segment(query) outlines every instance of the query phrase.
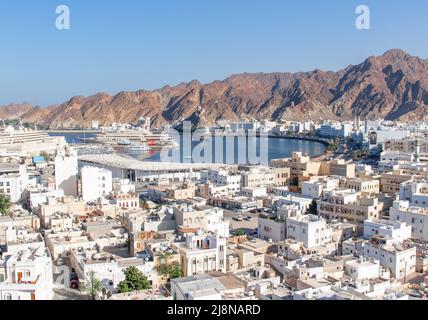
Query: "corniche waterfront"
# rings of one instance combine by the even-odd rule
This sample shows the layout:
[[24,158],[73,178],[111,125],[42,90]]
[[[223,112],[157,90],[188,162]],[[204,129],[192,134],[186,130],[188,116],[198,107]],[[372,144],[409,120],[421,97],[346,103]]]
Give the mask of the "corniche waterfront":
[[[288,137],[273,137],[268,139],[268,148],[269,160],[290,157],[294,151],[299,151],[307,154],[312,157],[316,157],[325,153],[326,145],[321,142],[315,141],[308,139],[296,139]],[[71,144],[84,144],[86,139],[90,139],[95,137],[95,133],[89,132],[75,132],[65,131],[63,132],[58,131],[54,132],[50,132],[49,135],[54,136],[64,136],[67,142]],[[137,159],[145,161],[157,162],[161,161],[160,151],[152,150],[142,154],[129,153],[123,152]],[[237,143],[238,145],[238,139],[234,139],[235,147],[235,159],[238,159],[237,151],[238,153]],[[250,139],[255,139],[258,148],[260,144],[260,138],[247,138]],[[192,149],[201,142],[195,140],[192,144]],[[181,161],[183,161],[183,151],[181,147],[180,151],[181,157]],[[226,147],[226,137],[224,137],[224,150]]]

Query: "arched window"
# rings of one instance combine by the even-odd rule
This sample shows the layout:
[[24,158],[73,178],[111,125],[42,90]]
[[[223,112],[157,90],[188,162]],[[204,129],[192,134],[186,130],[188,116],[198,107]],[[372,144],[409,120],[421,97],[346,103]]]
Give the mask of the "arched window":
[[208,256],[205,256],[204,259],[204,272],[208,272],[209,270],[208,260]]

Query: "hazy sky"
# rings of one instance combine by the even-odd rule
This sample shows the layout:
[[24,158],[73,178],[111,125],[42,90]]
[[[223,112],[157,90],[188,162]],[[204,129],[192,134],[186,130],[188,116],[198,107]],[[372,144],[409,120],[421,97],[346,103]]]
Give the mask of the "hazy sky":
[[[180,0],[68,0],[52,1],[5,0],[0,2],[0,71],[0,104],[25,101],[43,106],[64,101],[75,95],[89,95],[98,92],[116,93],[123,90],[153,89],[195,79],[205,82],[224,78],[232,74],[245,72],[308,71],[316,68],[335,70],[363,61],[367,56],[380,54],[391,48],[400,48],[414,55],[428,58],[427,23],[428,1],[424,0]],[[371,30],[361,32],[355,28],[355,8],[361,4],[368,5],[371,10]],[[60,31],[55,28],[56,7],[62,4],[68,5],[71,11],[71,30]]]

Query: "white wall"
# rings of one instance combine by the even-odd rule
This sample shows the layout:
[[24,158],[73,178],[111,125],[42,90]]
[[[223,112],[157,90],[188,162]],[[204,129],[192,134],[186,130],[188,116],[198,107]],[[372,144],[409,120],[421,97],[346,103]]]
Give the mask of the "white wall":
[[87,202],[91,201],[95,201],[102,197],[110,194],[112,190],[112,172],[108,170],[95,167],[86,166],[81,169],[82,192],[82,196],[83,200]]
[[60,154],[56,156],[55,161],[55,178],[56,188],[64,190],[65,195],[77,197],[77,180],[78,166],[77,153],[72,150],[68,156]]

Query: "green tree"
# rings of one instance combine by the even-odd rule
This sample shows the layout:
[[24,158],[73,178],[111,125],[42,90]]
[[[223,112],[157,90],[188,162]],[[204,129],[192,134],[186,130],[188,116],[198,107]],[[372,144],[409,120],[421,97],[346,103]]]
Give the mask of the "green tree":
[[169,275],[170,279],[173,279],[181,277],[182,273],[181,270],[181,266],[179,262],[176,261],[171,264],[170,263],[169,270]]
[[40,156],[44,158],[46,162],[49,162],[50,158],[49,154],[45,151],[42,151],[40,154]]
[[317,202],[314,198],[308,209],[308,213],[314,215],[318,215]]
[[179,262],[175,261],[171,263],[168,260],[171,255],[167,253],[159,257],[159,262],[156,268],[156,271],[164,277],[165,277],[169,279],[173,279],[181,277],[182,272],[181,271],[181,266]]
[[235,232],[234,235],[238,237],[240,236],[244,236],[246,234],[241,230],[239,230]]
[[124,271],[125,279],[124,281],[120,282],[117,288],[118,293],[123,293],[136,291],[145,290],[150,288],[150,285],[148,280],[146,276],[139,270],[135,267],[134,268],[133,266],[128,268]]
[[88,279],[87,280],[86,290],[93,301],[94,300],[95,300],[97,294],[102,288],[102,284],[100,280],[95,277],[95,273],[92,271],[89,275]]
[[0,194],[0,216],[8,214],[12,204],[9,197],[3,194]]
[[338,146],[335,142],[334,144],[330,144],[327,148],[327,150],[331,152],[335,152],[338,148]]

